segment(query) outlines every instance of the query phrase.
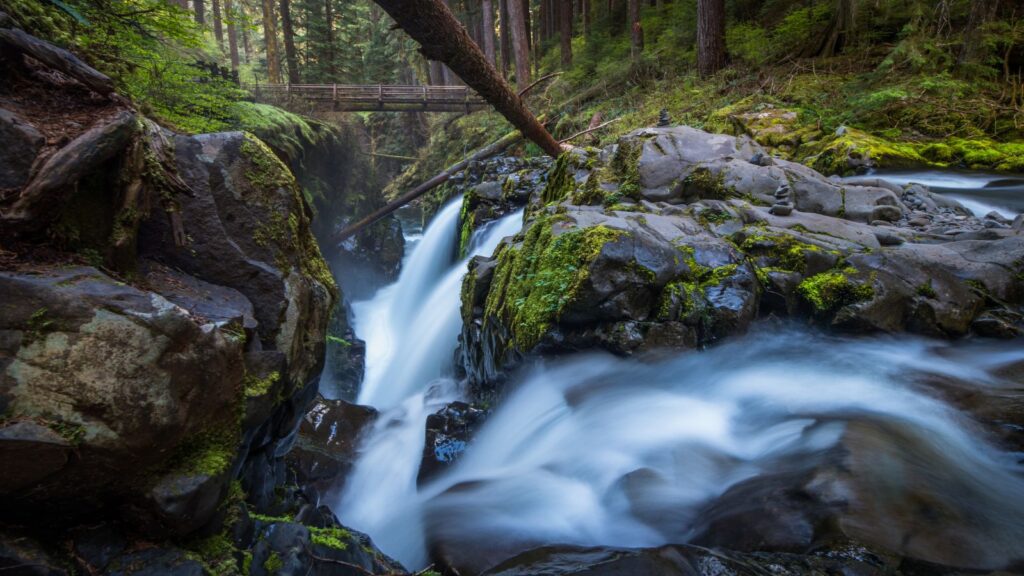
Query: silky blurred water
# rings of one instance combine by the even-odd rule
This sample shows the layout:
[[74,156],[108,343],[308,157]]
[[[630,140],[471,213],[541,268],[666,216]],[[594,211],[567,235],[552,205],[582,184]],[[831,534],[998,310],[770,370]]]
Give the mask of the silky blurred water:
[[[1024,347],[985,345],[966,347],[911,338],[841,339],[792,328],[768,327],[702,352],[682,352],[654,363],[590,354],[541,363],[519,374],[507,387],[514,392],[504,399],[454,466],[421,488],[416,483],[428,416],[462,394],[450,377],[459,324],[459,289],[467,261],[454,261],[459,205],[446,206],[416,245],[398,282],[380,291],[372,300],[355,304],[357,335],[367,342],[367,377],[359,401],[383,409],[335,506],[344,523],[370,534],[381,549],[412,569],[427,565],[429,548],[453,543],[492,562],[540,544],[648,546],[689,541],[706,526],[706,509],[738,482],[811,466],[839,448],[852,455],[847,486],[854,496],[846,528],[869,540],[933,561],[947,561],[951,555],[970,566],[998,567],[1024,555],[1024,469],[1018,455],[1001,452],[971,418],[919,384],[926,379],[966,383],[982,394],[1021,386],[993,376],[995,371],[1024,361]],[[491,253],[501,239],[520,229],[521,212],[491,224],[474,237],[472,253]],[[920,502],[941,502],[941,519],[919,518]]]

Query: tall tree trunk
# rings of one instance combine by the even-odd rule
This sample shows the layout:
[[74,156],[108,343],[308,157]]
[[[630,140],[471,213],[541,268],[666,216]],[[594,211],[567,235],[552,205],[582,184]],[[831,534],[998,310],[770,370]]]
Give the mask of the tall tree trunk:
[[511,47],[512,45],[510,31],[510,19],[508,6],[510,1],[518,1],[516,0],[499,0],[500,41],[501,59],[501,71],[503,76],[507,80],[512,61]]
[[268,82],[272,84],[281,84],[281,77],[279,59],[279,53],[277,43],[277,34],[275,8],[273,0],[262,0],[262,21],[264,33],[265,47],[265,53],[267,64],[267,68]]
[[377,4],[384,8],[405,32],[421,45],[421,52],[429,58],[443,61],[483,98],[488,102],[527,137],[552,157],[560,155],[563,149],[528,109],[522,99],[518,96],[489,62],[449,10],[438,0],[376,0]]
[[496,65],[495,31],[494,20],[494,9],[493,0],[481,0],[481,7],[482,12],[481,23],[481,30],[484,52],[489,62]]
[[336,82],[335,76],[337,72],[334,50],[334,29],[333,25],[334,13],[332,5],[332,0],[324,0],[325,28],[326,51],[324,57],[327,61],[326,69],[332,83]]
[[282,28],[284,43],[288,82],[292,84],[297,84],[300,82],[297,57],[294,39],[294,32],[293,23],[291,15],[290,0],[280,0],[280,7]]
[[559,28],[561,51],[561,63],[564,68],[569,68],[572,64],[572,27],[573,7],[571,1],[563,1],[559,3]]
[[836,55],[842,52],[845,47],[851,43],[855,26],[856,0],[836,0],[832,18],[821,37],[820,43],[813,55],[827,57]]
[[640,14],[640,0],[628,0],[628,17],[630,25],[631,37],[631,55],[634,60],[639,59],[644,49],[644,38]]
[[980,28],[997,14],[998,0],[971,0],[971,7],[963,36],[963,43],[957,61],[958,65],[974,62],[977,58],[980,40]]
[[196,23],[203,25],[205,24],[205,11],[204,0],[192,0],[193,4],[194,16]]
[[[254,50],[249,28],[250,27],[242,24],[241,30],[244,54],[246,63],[252,62],[254,58]],[[238,11],[243,23],[247,21],[246,6],[244,1],[240,0],[238,6]]]
[[212,0],[212,12],[214,23],[214,32],[216,40],[221,51],[224,52],[224,38],[222,18],[220,3],[220,0]]
[[701,77],[706,77],[715,73],[724,67],[726,59],[725,50],[725,11],[724,0],[697,0],[697,16],[698,20],[697,33],[697,58],[698,72]]
[[582,21],[584,37],[589,37],[591,30],[591,9],[590,0],[582,0]]
[[238,72],[240,65],[237,34],[235,21],[236,17],[233,7],[233,0],[224,0],[224,12],[227,23],[227,33],[229,54],[232,70]]
[[509,29],[511,38],[512,50],[514,57],[516,73],[516,83],[519,90],[525,89],[531,83],[530,67],[529,32],[526,26],[526,18],[524,2],[520,0],[508,0]]
[[430,60],[428,68],[429,72],[429,85],[443,85],[443,77],[442,64],[436,61]]

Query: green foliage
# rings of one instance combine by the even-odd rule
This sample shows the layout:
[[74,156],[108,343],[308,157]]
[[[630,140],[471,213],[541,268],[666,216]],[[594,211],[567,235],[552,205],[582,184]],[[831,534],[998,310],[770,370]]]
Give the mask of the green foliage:
[[309,527],[312,544],[319,545],[338,550],[347,550],[349,545],[353,540],[351,532],[343,528],[335,527],[321,528]]
[[[197,63],[214,61],[216,57],[207,51],[202,29],[195,24],[189,12],[166,0],[66,0],[56,4],[43,5],[32,0],[0,0],[0,9],[12,13],[28,30],[75,52],[100,71],[114,79],[120,92],[130,97],[144,113],[175,129],[185,132],[209,132],[226,129],[230,124],[229,106],[244,95],[238,88],[198,67]],[[87,21],[85,26],[74,14]]]

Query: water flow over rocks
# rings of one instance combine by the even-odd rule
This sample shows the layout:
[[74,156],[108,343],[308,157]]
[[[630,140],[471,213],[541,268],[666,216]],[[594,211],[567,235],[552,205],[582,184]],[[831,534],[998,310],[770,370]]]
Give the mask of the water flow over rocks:
[[[460,329],[460,288],[468,260],[454,262],[457,251],[460,202],[453,202],[441,210],[411,253],[397,283],[383,289],[371,300],[354,304],[356,333],[367,343],[367,370],[359,401],[384,411],[370,432],[361,456],[339,500],[346,520],[386,541],[384,547],[408,565],[420,565],[425,558],[418,512],[401,504],[414,501],[427,417],[461,395],[455,382],[451,379],[458,336]],[[492,252],[501,239],[518,231],[523,217],[521,210],[482,227],[470,241],[470,256]]]

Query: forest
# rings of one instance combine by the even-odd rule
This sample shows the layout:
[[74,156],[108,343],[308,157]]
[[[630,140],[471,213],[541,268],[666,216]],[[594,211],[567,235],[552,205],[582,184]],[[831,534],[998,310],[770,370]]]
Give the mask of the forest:
[[0,574],[19,576],[757,576],[778,575],[951,576],[1024,574],[1024,3],[1006,0],[0,0]]

